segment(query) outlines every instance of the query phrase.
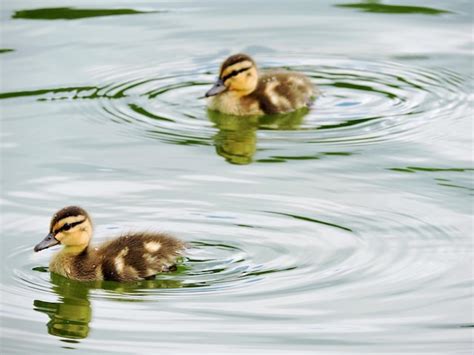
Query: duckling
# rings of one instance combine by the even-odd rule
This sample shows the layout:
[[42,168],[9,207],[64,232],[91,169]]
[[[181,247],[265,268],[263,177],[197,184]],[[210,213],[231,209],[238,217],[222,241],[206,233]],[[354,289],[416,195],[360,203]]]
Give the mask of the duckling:
[[166,234],[146,232],[130,233],[96,247],[89,246],[93,231],[91,219],[85,210],[76,206],[69,206],[60,210],[52,217],[49,233],[41,242],[34,247],[35,253],[61,243],[65,247],[54,255],[49,264],[50,271],[74,280],[87,281],[100,280],[129,281],[151,279],[158,273],[168,271],[175,266],[177,259],[186,247],[185,243]]
[[226,59],[221,66],[218,80],[204,96],[212,98],[207,102],[209,109],[227,114],[243,116],[285,113],[297,110],[301,108],[310,106],[319,92],[307,77],[300,73],[280,70],[263,72],[259,73],[253,59],[245,54],[235,54]]

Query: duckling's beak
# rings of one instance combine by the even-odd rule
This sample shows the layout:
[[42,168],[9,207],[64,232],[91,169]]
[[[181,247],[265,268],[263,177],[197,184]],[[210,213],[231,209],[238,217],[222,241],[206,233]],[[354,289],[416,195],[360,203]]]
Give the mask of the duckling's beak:
[[227,87],[225,86],[223,81],[219,78],[215,84],[213,86],[205,95],[205,97],[209,97],[217,95],[227,90]]
[[37,252],[48,248],[58,244],[60,243],[54,236],[52,233],[50,233],[39,243],[34,247],[34,251]]

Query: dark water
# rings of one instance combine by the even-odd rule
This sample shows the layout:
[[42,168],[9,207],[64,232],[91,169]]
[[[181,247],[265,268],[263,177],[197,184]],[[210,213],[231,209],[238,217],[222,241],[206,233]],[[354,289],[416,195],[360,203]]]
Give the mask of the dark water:
[[[113,5],[88,1],[7,1],[2,4],[1,73],[1,289],[1,353],[99,353],[130,354],[148,353],[389,354],[471,354],[473,350],[473,213],[472,115],[473,111],[472,4],[467,1],[345,1],[249,2],[193,1],[116,1]],[[34,254],[31,248],[46,234],[51,213],[67,204],[80,204],[92,214],[96,225],[96,242],[131,229],[165,230],[189,242],[192,246],[177,271],[149,281],[126,284],[74,282],[49,273],[47,267],[52,251]],[[311,111],[246,120],[206,111],[202,96],[215,78],[218,65],[227,55],[239,51],[250,53],[263,68],[281,67],[306,73],[323,92]]]

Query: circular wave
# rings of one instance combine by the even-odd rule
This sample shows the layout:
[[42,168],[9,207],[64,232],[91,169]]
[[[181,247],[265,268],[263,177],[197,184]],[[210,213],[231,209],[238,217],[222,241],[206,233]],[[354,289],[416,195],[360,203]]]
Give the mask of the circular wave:
[[[424,280],[428,281],[446,270],[453,263],[437,259],[436,253],[456,256],[458,249],[457,243],[451,239],[454,231],[432,225],[403,214],[384,213],[359,210],[357,215],[340,215],[335,205],[335,210],[322,209],[320,218],[310,216],[271,211],[260,213],[262,221],[249,225],[236,224],[226,231],[226,242],[218,238],[197,241],[193,241],[176,273],[161,274],[154,280],[126,283],[107,282],[95,283],[85,283],[93,300],[101,298],[139,300],[170,296],[190,297],[198,293],[225,293],[259,298],[267,294],[284,295],[311,293],[318,289],[352,285],[369,284],[381,284],[385,293],[392,288],[394,293],[414,287]],[[64,289],[73,288],[82,283],[59,278],[51,279],[46,266],[51,253],[33,254],[30,246],[11,251],[5,262],[13,272],[13,285],[9,292],[13,295],[29,295],[33,291],[37,295],[64,295]],[[345,293],[333,297],[348,297]],[[431,265],[425,269],[424,263]],[[359,292],[366,292],[364,287]]]
[[[81,108],[90,116],[102,121],[127,124],[127,132],[132,128],[139,134],[163,140],[170,143],[211,145],[219,131],[260,129],[259,138],[268,142],[288,141],[294,143],[341,143],[350,144],[367,143],[399,138],[410,139],[425,124],[433,125],[437,121],[454,120],[465,115],[468,109],[468,92],[464,78],[450,71],[423,69],[390,62],[379,62],[349,59],[303,59],[285,58],[286,62],[296,62],[296,65],[283,68],[306,73],[321,90],[321,94],[308,114],[301,112],[291,115],[267,116],[247,127],[230,123],[231,117],[219,117],[207,112],[205,100],[201,97],[214,80],[218,64],[204,66],[175,63],[136,69],[123,68],[118,75],[113,71],[101,72],[98,80],[102,83],[100,87],[76,92],[74,98],[86,105]],[[281,63],[275,62],[268,67],[283,67]]]
[[[245,214],[226,213],[226,218],[213,223],[205,222],[206,238],[195,238],[176,272],[160,275],[154,280],[127,283],[107,282],[77,282],[49,273],[47,268],[50,252],[34,254],[30,246],[23,246],[11,251],[5,259],[4,270],[12,270],[2,287],[4,305],[12,318],[31,320],[31,309],[46,315],[47,332],[66,341],[86,338],[91,329],[121,331],[124,320],[124,310],[134,316],[126,321],[131,339],[141,332],[157,332],[168,320],[187,324],[189,316],[221,319],[241,317],[274,321],[293,319],[313,325],[315,316],[324,324],[349,317],[361,320],[372,319],[376,327],[378,318],[370,315],[408,310],[425,304],[427,297],[439,303],[452,298],[450,271],[458,267],[457,262],[470,252],[463,243],[462,233],[451,225],[435,225],[408,215],[381,210],[373,211],[362,208],[348,209],[328,201],[309,199],[295,201],[279,199],[279,203],[288,206],[299,205],[299,212],[280,210],[276,208]],[[240,196],[248,200],[255,198],[270,207],[275,201],[275,196]],[[149,318],[160,322],[144,323]],[[429,294],[434,286],[437,290],[433,295]],[[116,301],[122,303],[118,313]],[[37,321],[43,322],[45,317],[38,317]]]

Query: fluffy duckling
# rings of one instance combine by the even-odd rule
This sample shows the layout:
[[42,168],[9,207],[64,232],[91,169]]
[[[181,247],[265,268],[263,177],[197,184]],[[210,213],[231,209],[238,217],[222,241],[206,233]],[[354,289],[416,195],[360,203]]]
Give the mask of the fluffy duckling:
[[245,54],[236,54],[227,58],[221,66],[218,80],[205,96],[211,98],[208,103],[209,109],[232,115],[257,115],[283,113],[291,112],[310,105],[318,93],[309,78],[299,73],[281,70],[273,71],[259,72],[253,59]]
[[165,234],[144,232],[127,234],[96,247],[89,246],[93,230],[91,220],[87,212],[82,208],[75,206],[69,206],[60,210],[52,217],[49,234],[34,248],[35,252],[46,249],[58,244],[63,244],[64,248],[51,259],[49,267],[50,271],[72,279],[84,281],[101,280],[128,281],[140,280],[153,278],[157,273],[169,271],[176,263],[177,259],[185,248],[185,243]]

